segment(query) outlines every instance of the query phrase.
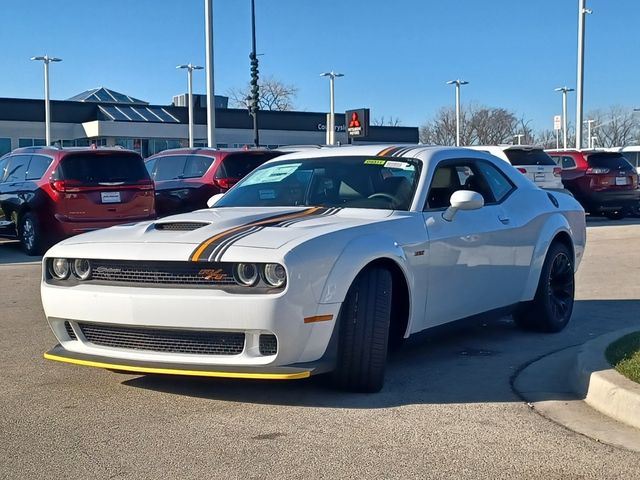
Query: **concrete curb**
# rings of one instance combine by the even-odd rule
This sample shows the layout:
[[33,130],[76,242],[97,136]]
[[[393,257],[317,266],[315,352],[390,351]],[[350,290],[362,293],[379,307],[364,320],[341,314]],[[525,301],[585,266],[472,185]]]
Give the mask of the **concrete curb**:
[[628,334],[640,331],[640,324],[638,326],[605,334],[584,344],[580,349],[576,358],[575,367],[571,380],[574,391],[583,398],[585,402],[593,408],[606,415],[630,426],[640,429],[640,385],[626,378],[611,367],[605,356],[605,351],[611,343]]

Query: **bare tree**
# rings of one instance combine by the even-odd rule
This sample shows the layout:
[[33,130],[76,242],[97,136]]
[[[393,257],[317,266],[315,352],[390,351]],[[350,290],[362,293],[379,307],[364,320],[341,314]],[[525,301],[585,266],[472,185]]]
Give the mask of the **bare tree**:
[[401,126],[402,123],[399,117],[395,117],[391,116],[387,119],[383,116],[378,118],[374,118],[372,122],[372,125],[377,126]]
[[592,129],[592,134],[595,138],[596,146],[603,147],[616,147],[629,145],[638,143],[640,139],[640,121],[634,113],[633,109],[620,106],[613,106],[605,110],[597,110],[590,113],[586,118],[595,120]]
[[[272,77],[265,77],[259,81],[259,90],[260,94],[259,99],[260,109],[265,110],[290,111],[295,109],[294,100],[297,95],[299,89],[294,85],[285,83]],[[250,95],[250,84],[243,88],[231,88],[227,93],[231,102],[231,106],[235,108],[247,108],[247,99]]]
[[[533,139],[533,134],[528,122],[524,119],[518,119],[514,113],[502,108],[493,108],[482,106],[469,105],[461,110],[460,136],[462,145],[493,145],[513,142],[514,135],[522,132],[525,136],[525,141],[530,143]],[[442,108],[436,114],[432,120],[423,125],[420,129],[420,138],[423,143],[442,145],[455,145],[456,131],[456,120],[454,108]]]

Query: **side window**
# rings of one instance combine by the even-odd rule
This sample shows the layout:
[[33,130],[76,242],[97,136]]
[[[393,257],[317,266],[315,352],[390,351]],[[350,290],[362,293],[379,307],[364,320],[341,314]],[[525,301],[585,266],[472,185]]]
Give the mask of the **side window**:
[[576,168],[576,163],[573,157],[569,156],[562,156],[562,163],[561,167],[564,169],[569,169]]
[[152,179],[155,179],[155,172],[156,158],[145,162],[145,167],[147,170],[149,174]]
[[26,180],[38,180],[42,177],[52,161],[51,157],[47,157],[42,155],[33,155],[29,164],[28,169],[26,173]]
[[154,180],[158,181],[179,179],[183,178],[184,172],[184,168],[186,160],[186,156],[176,155],[171,155],[169,156],[157,158],[156,163],[155,175]]
[[[485,187],[489,188],[493,197],[493,201],[497,203],[501,202],[505,197],[515,189],[515,187],[505,174],[493,165],[487,162],[482,161],[477,163],[479,172],[484,178]],[[486,196],[483,194],[486,203],[491,203]]]
[[8,173],[7,171],[5,182],[21,182],[25,180],[25,176],[30,157],[31,156],[25,155],[18,155],[11,157],[8,168]]
[[446,161],[440,163],[436,168],[432,177],[427,197],[425,209],[444,209],[450,207],[450,197],[456,191],[465,189],[465,186],[473,174],[471,167],[471,162],[459,161]]
[[207,157],[199,155],[192,155],[187,157],[186,156],[186,161],[183,174],[185,178],[195,178],[202,177],[206,172],[211,165],[213,161],[213,157]]

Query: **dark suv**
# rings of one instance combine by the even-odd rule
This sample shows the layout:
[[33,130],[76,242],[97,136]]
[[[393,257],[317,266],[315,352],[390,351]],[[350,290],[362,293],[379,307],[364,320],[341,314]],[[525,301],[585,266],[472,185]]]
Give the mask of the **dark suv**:
[[638,186],[638,176],[635,169],[622,154],[595,150],[578,151],[574,150],[556,151],[547,152],[562,169],[562,181],[565,186],[583,206],[588,213],[595,214],[602,214],[612,219],[619,219],[640,208],[640,190]]
[[156,208],[159,216],[188,212],[207,207],[207,200],[216,194],[225,192],[242,178],[256,168],[271,159],[283,154],[279,151],[258,149],[252,150],[220,150],[204,148],[178,149],[166,150],[148,158],[146,162],[147,169],[155,183],[156,197]]
[[40,254],[55,242],[72,235],[121,223],[155,218],[154,199],[154,186],[144,166],[143,159],[135,152],[119,149],[27,147],[18,149],[0,158],[0,236],[18,238],[25,252],[31,255]]

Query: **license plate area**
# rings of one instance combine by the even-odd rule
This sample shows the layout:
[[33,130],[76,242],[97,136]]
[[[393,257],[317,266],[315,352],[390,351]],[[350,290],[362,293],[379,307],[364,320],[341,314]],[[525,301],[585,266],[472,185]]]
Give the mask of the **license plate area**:
[[534,181],[537,182],[544,182],[546,178],[546,177],[545,173],[534,173]]
[[117,192],[101,192],[101,202],[104,204],[121,203],[121,196],[119,191],[115,191]]
[[616,177],[615,180],[615,185],[620,186],[629,184],[628,179],[627,177]]

